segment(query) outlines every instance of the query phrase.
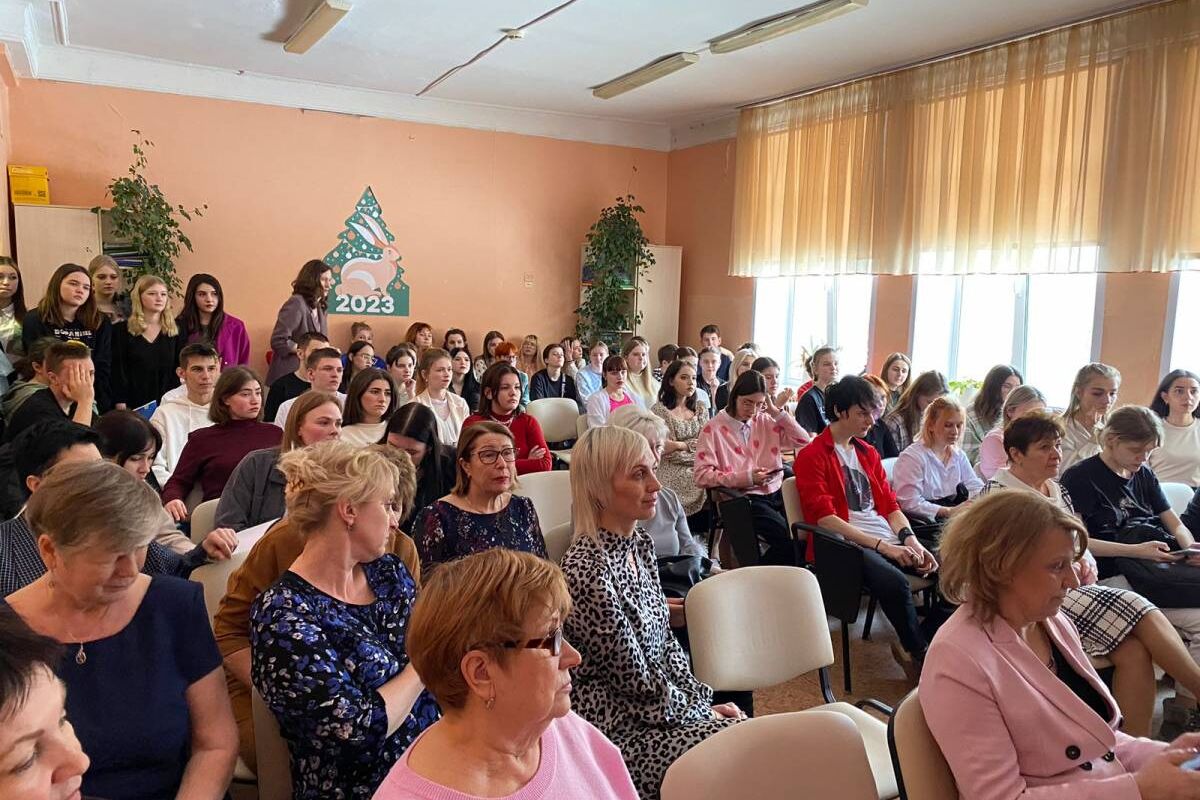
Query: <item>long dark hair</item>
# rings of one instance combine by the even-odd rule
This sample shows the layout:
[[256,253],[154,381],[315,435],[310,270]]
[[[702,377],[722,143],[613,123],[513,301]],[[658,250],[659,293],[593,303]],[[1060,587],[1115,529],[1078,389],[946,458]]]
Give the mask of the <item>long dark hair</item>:
[[351,344],[347,351],[346,364],[346,375],[345,382],[348,386],[357,373],[354,372],[353,360],[361,350],[370,346],[374,352],[374,346],[369,342],[358,340]]
[[888,416],[894,416],[900,419],[911,436],[915,438],[921,422],[921,413],[917,407],[917,401],[919,397],[928,395],[937,396],[947,394],[949,389],[944,376],[939,371],[928,371],[920,374],[916,379],[911,382],[900,398],[896,406]]
[[[658,400],[668,409],[673,409],[678,402],[678,395],[673,386],[673,381],[681,369],[691,365],[684,361],[673,361],[664,372],[658,396]],[[685,406],[694,414],[697,410],[697,401],[698,389],[684,401]]]
[[[220,282],[215,276],[205,273],[197,273],[189,279],[184,296],[184,306],[176,321],[183,342],[187,342],[191,336],[196,335],[214,345],[225,321],[224,302],[224,294]],[[201,316],[194,296],[202,284],[210,284],[217,293],[217,304],[211,316],[210,323],[206,326],[201,323]]]
[[[49,280],[46,292],[39,304],[38,310],[41,320],[49,325],[65,325],[66,321],[61,310],[62,303],[61,292],[62,282],[71,274],[80,273],[87,277],[90,286],[91,280],[87,269],[77,264],[65,263],[56,269]],[[105,318],[96,306],[94,291],[90,289],[87,298],[77,311],[74,322],[81,323],[93,332],[100,328]]]
[[162,441],[159,431],[137,412],[129,410],[112,410],[101,416],[94,426],[101,439],[100,448],[103,457],[113,460],[118,466],[124,466],[128,459],[145,451],[153,442],[156,454],[161,449]]
[[17,288],[12,297],[12,303],[15,322],[22,323],[27,310],[24,295],[24,280],[17,263],[13,258],[6,256],[0,256],[0,266],[9,266],[17,273],[18,281]]
[[[515,367],[505,362],[496,362],[487,368],[480,381],[480,397],[476,414],[490,419],[492,415],[492,401],[498,393],[503,377],[510,375],[517,376],[519,382],[520,374]],[[519,404],[513,414],[514,418],[523,412]],[[488,391],[492,392],[489,398]]]
[[343,425],[350,425],[362,422],[363,415],[361,400],[372,383],[379,380],[386,381],[391,393],[389,404],[382,417],[383,421],[388,421],[396,410],[398,395],[397,388],[394,377],[386,370],[370,367],[358,372],[349,383],[343,414]]
[[321,275],[333,270],[327,263],[319,259],[313,259],[306,262],[301,268],[292,284],[293,293],[301,296],[311,308],[327,309],[327,296],[320,283]]
[[996,365],[987,373],[980,389],[972,403],[972,408],[977,418],[986,430],[994,426],[1000,415],[1004,400],[1001,394],[1003,385],[1008,378],[1016,376],[1020,384],[1024,383],[1023,375],[1012,365]]
[[725,410],[729,416],[736,418],[736,408],[738,399],[743,396],[759,393],[766,394],[766,381],[761,373],[750,368],[735,379],[731,388]]
[[405,523],[409,522],[422,507],[449,493],[453,486],[453,477],[441,474],[441,464],[448,462],[452,464],[454,458],[453,451],[439,441],[437,431],[437,419],[432,409],[419,403],[412,402],[401,406],[390,418],[380,444],[387,444],[389,435],[405,436],[420,442],[426,446],[426,454],[416,469],[416,492],[413,509]]
[[[1170,413],[1168,405],[1162,398],[1162,394],[1168,392],[1172,384],[1177,380],[1184,378],[1191,379],[1200,383],[1200,378],[1193,372],[1182,369],[1176,369],[1167,374],[1160,383],[1149,406],[1159,417],[1166,419]],[[1200,405],[1192,413],[1193,418],[1200,419]]]

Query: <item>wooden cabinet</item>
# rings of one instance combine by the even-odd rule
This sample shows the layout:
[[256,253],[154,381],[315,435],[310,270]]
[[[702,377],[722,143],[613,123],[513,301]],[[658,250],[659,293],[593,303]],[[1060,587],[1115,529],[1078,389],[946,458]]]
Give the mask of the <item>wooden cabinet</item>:
[[[656,261],[644,276],[638,276],[633,286],[628,291],[631,318],[636,317],[636,312],[641,311],[642,319],[632,330],[622,331],[622,340],[626,341],[633,335],[643,336],[650,344],[651,359],[656,365],[655,354],[658,347],[670,343],[678,343],[681,282],[681,246],[649,245]],[[581,267],[585,260],[586,245],[581,248]],[[581,281],[580,297],[582,301],[585,284]]]
[[16,240],[16,259],[21,271],[26,307],[33,308],[40,301],[51,275],[62,263],[75,263],[85,267],[94,257],[102,253],[100,217],[88,208],[61,206],[14,205]]

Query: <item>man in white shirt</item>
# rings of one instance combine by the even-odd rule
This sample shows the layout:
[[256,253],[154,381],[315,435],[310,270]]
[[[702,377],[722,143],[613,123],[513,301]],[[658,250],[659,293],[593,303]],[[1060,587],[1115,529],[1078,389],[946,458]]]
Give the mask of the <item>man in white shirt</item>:
[[[306,360],[307,374],[311,390],[323,391],[333,393],[344,406],[346,396],[338,390],[342,380],[343,368],[340,351],[332,347],[325,347],[311,351]],[[280,427],[284,427],[291,408],[297,398],[291,398],[280,405],[273,423]]]
[[151,417],[150,422],[159,432],[163,442],[153,462],[152,470],[160,487],[165,486],[175,467],[191,432],[213,425],[208,415],[209,406],[220,369],[220,356],[212,346],[202,341],[185,346],[181,351],[176,372],[180,379],[183,392],[166,394]]

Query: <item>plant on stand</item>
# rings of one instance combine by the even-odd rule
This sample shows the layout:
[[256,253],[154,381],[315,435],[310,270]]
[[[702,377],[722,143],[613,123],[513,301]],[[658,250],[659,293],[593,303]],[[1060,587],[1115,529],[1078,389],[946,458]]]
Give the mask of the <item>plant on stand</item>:
[[181,229],[177,216],[189,221],[202,216],[207,205],[189,210],[181,205],[172,205],[166,198],[158,185],[149,183],[145,177],[148,150],[155,145],[137,130],[132,130],[138,138],[133,147],[134,160],[122,177],[113,178],[105,190],[114,203],[111,209],[92,208],[94,213],[104,212],[111,227],[111,232],[123,245],[123,252],[131,251],[136,256],[134,265],[126,269],[126,283],[129,288],[142,275],[149,274],[162,278],[172,295],[179,295],[182,286],[175,269],[175,261],[184,247],[191,253],[193,249],[190,239]]
[[585,340],[601,339],[614,348],[620,348],[622,334],[631,332],[641,321],[642,315],[633,302],[635,292],[640,292],[638,279],[646,275],[655,258],[636,215],[644,213],[643,207],[636,205],[634,195],[616,198],[616,205],[604,208],[588,233],[583,269],[584,289],[581,304],[576,310],[578,317],[576,335]]

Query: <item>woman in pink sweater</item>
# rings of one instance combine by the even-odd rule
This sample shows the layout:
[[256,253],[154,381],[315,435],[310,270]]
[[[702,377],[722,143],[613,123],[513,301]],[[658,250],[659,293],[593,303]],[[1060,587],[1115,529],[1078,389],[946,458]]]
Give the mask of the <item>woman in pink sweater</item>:
[[496,548],[441,565],[421,588],[410,619],[406,641],[412,664],[442,708],[443,718],[423,732],[398,761],[375,794],[373,800],[470,800],[474,798],[637,800],[637,793],[618,750],[600,731],[571,711],[571,669],[580,663],[580,655],[562,636],[562,623],[571,610],[571,599],[561,571],[551,562],[528,553]]
[[782,459],[782,450],[805,447],[813,438],[782,408],[791,398],[791,390],[787,389],[776,399],[767,392],[765,380],[759,372],[750,369],[735,380],[727,405],[708,422],[700,433],[694,468],[695,483],[700,487],[718,489],[735,489],[750,499],[755,533],[768,547],[760,563],[794,565],[796,555],[786,521],[781,491],[784,469]]

